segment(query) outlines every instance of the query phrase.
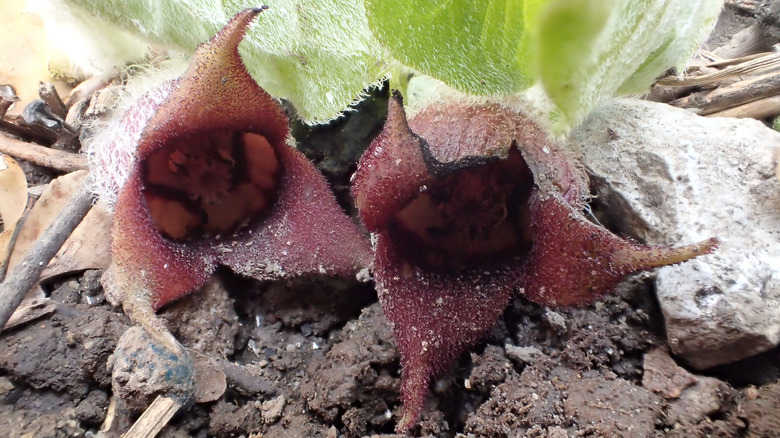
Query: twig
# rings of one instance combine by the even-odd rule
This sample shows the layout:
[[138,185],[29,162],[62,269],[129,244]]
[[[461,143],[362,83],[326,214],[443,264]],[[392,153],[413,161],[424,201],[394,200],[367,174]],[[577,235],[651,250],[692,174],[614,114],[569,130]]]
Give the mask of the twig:
[[6,133],[18,137],[38,141],[45,144],[49,144],[57,140],[57,136],[52,132],[44,129],[38,126],[28,126],[24,121],[17,117],[16,116],[14,124],[9,120],[0,119],[0,133]]
[[51,111],[62,119],[66,118],[68,110],[65,104],[62,100],[53,84],[41,81],[39,84],[39,95],[42,100],[48,104]]
[[706,115],[708,117],[723,117],[746,118],[751,118],[762,119],[768,117],[780,115],[780,96],[775,96],[751,102],[741,106],[731,108],[718,112]]
[[114,434],[109,435],[109,433],[116,432],[118,424],[120,421],[120,410],[117,405],[121,402],[116,395],[111,395],[104,422],[102,424],[97,437],[114,436]]
[[765,56],[758,58],[736,65],[730,66],[720,71],[710,74],[698,76],[691,76],[680,78],[672,76],[661,79],[657,83],[664,86],[680,86],[703,85],[718,81],[749,74],[762,74],[780,69],[780,53],[772,53]]
[[41,273],[91,208],[93,196],[87,181],[83,181],[81,187],[71,198],[49,227],[43,233],[24,258],[0,286],[0,327],[4,326],[29,290],[38,279]]
[[153,438],[164,428],[173,416],[183,405],[181,401],[174,398],[160,395],[152,403],[133,425],[128,432],[124,434],[124,438]]
[[739,64],[766,56],[772,54],[772,52],[762,52],[748,55],[737,58],[729,59],[720,59],[707,64],[702,65],[705,67],[710,67],[715,68],[722,67],[726,67]]
[[52,149],[42,146],[17,140],[0,134],[0,152],[32,163],[67,173],[72,171],[88,169],[88,161],[86,157],[81,155]]
[[21,230],[29,215],[29,208],[17,222],[14,226],[14,230],[12,232],[6,248],[6,252],[3,256],[3,260],[0,264],[0,285],[4,281],[7,273],[7,269],[10,258]]
[[697,93],[669,102],[673,106],[684,108],[700,115],[706,115],[745,104],[750,102],[780,94],[780,72],[775,72],[724,86],[708,92]]

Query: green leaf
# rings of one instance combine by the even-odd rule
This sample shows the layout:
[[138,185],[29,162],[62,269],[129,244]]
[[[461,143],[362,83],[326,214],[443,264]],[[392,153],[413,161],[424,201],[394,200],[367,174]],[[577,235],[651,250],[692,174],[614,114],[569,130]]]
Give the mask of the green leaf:
[[510,94],[524,89],[534,81],[533,51],[534,47],[532,40],[536,18],[540,9],[549,0],[492,0],[481,2],[462,0],[431,1],[427,0],[402,0],[398,1],[366,0],[366,8],[369,24],[376,36],[397,60],[423,73],[434,77],[461,91],[477,94]]
[[[241,53],[248,66],[249,71],[262,87],[276,97],[282,97],[292,102],[301,118],[308,123],[326,122],[336,117],[352,103],[360,98],[360,93],[370,86],[378,84],[388,69],[383,50],[369,29],[362,0],[276,0],[267,2],[270,6],[266,20],[258,19],[258,24],[250,32],[245,45],[241,46]],[[250,0],[241,1],[242,7],[252,4]]]
[[[362,90],[377,83],[387,71],[387,64],[383,60],[383,50],[369,29],[362,0],[268,0],[269,9],[262,13],[240,46],[240,52],[249,72],[257,82],[273,96],[286,99],[294,105],[299,116],[307,123],[325,122],[337,117],[353,102],[359,98]],[[259,5],[256,0],[157,0],[67,0],[72,4],[84,9],[93,15],[135,33],[151,43],[191,54],[197,45],[209,39],[240,9]]]
[[559,109],[553,117],[560,117],[563,127],[579,122],[601,101],[614,95],[645,92],[658,76],[671,67],[678,67],[684,64],[710,30],[722,6],[722,0],[557,0],[547,6],[540,16],[538,62],[541,79],[547,94]]
[[453,0],[434,2],[427,0],[365,0],[369,23],[378,38],[395,59],[456,89],[472,94],[505,95],[520,92],[540,78],[547,95],[556,108],[548,115],[563,129],[580,121],[599,102],[614,95],[644,92],[658,76],[671,67],[683,64],[705,37],[722,7],[722,0],[494,0],[483,2]]
[[165,0],[161,1],[125,0],[66,0],[71,4],[82,8],[92,15],[105,21],[117,25],[138,35],[148,42],[186,52],[193,52],[198,45],[213,36],[227,21],[227,17],[219,0],[191,0],[181,1]]

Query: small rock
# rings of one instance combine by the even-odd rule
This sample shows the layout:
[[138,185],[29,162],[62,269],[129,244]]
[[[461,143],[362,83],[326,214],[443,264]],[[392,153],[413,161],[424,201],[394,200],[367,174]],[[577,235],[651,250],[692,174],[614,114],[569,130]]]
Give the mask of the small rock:
[[196,378],[195,379],[194,400],[198,403],[203,403],[215,401],[221,397],[227,388],[226,375],[218,363],[212,358],[196,351],[190,351],[189,353],[192,357],[194,364]]
[[542,351],[535,347],[522,347],[506,344],[505,347],[507,357],[514,361],[519,365],[532,364],[535,358],[543,354]]
[[331,426],[328,430],[326,436],[326,438],[337,438],[338,436],[338,431],[335,426]]
[[550,326],[560,330],[566,330],[566,321],[564,317],[560,314],[551,309],[546,309],[545,316],[546,319],[550,325]]
[[559,426],[553,426],[548,428],[547,433],[547,438],[568,438],[569,434],[566,430]]
[[264,401],[261,406],[261,415],[264,423],[269,424],[273,423],[279,420],[286,402],[284,395],[280,395],[275,398],[270,400]]
[[780,185],[774,175],[773,153],[780,145],[780,134],[751,119],[704,118],[663,104],[627,99],[609,101],[597,109],[573,134],[573,139],[583,146],[585,164],[591,173],[594,190],[610,222],[621,232],[651,244],[666,245],[690,244],[710,237],[719,237],[723,242],[716,252],[676,266],[664,267],[657,273],[657,294],[666,323],[667,336],[672,352],[695,368],[702,369],[739,360],[767,350],[780,343],[780,258]]
[[99,390],[93,390],[88,394],[86,398],[77,405],[75,413],[76,417],[82,425],[93,427],[98,427],[104,422],[109,404],[109,396],[105,391]]
[[93,269],[85,271],[80,283],[79,288],[83,303],[90,305],[100,305],[104,304],[106,300],[100,280],[105,271],[101,269]]
[[696,423],[707,418],[717,418],[719,413],[727,410],[726,408],[732,397],[734,390],[724,382],[715,378],[703,376],[697,376],[697,383],[683,392],[679,399],[670,402],[670,407],[667,413],[668,420],[673,423]]
[[13,384],[8,378],[3,376],[4,377],[0,377],[0,397],[1,397],[9,392],[14,389],[14,385]]
[[128,329],[119,341],[113,357],[112,386],[113,394],[123,400],[131,411],[142,411],[160,394],[178,397],[184,400],[191,400],[195,392],[193,377],[195,370],[194,363],[190,357],[180,357],[155,342],[141,327],[135,326]]
[[666,352],[661,349],[654,349],[645,354],[644,361],[644,372],[642,380],[642,386],[647,389],[660,395],[666,399],[674,399],[679,398],[683,391],[687,388],[698,383],[695,376],[677,364]]
[[703,376],[696,376],[678,365],[664,349],[657,348],[645,354],[644,363],[644,373],[642,381],[643,387],[658,394],[669,401],[666,419],[670,424],[685,425],[697,424],[713,418],[717,418],[719,413],[726,411],[735,391],[726,383],[715,378]]

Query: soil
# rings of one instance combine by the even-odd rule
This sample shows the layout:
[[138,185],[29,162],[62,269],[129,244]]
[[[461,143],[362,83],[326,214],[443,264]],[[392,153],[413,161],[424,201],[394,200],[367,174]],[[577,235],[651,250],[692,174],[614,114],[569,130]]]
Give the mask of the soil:
[[[546,437],[780,437],[780,349],[702,374],[686,368],[667,353],[662,316],[655,300],[652,274],[640,274],[624,282],[616,293],[584,309],[548,309],[517,297],[483,342],[465,352],[451,368],[431,384],[431,393],[421,419],[412,431],[413,436]],[[217,399],[186,407],[162,430],[160,437],[329,437],[391,436],[402,411],[399,398],[400,370],[397,349],[371,283],[306,279],[258,284],[222,269],[208,285],[160,312],[176,337],[189,349],[211,359],[226,374],[227,388]],[[42,287],[57,304],[54,313],[2,333],[0,340],[0,430],[3,436],[67,437],[96,436],[109,411],[116,346],[131,324],[128,318],[106,302],[100,280],[103,272],[94,270],[48,281]],[[347,211],[352,209],[347,190],[356,159],[381,127],[388,91],[378,89],[354,113],[326,127],[310,128],[298,124],[293,129],[302,147],[326,174]],[[133,423],[149,400],[124,406],[127,424]],[[35,181],[47,182],[50,175],[35,167]]]
[[[777,350],[751,362],[764,364],[744,374],[751,361],[724,371],[721,378],[695,375],[680,366],[666,353],[661,316],[653,297],[651,275],[641,275],[624,283],[617,294],[584,309],[550,310],[516,298],[484,343],[463,354],[457,364],[435,382],[422,419],[412,432],[418,436],[551,436],[686,436],[774,436],[780,428],[780,385],[776,384],[780,355]],[[165,437],[247,436],[352,437],[391,433],[399,415],[399,361],[392,335],[370,286],[344,282],[297,282],[255,283],[221,271],[209,285],[161,312],[181,343],[224,364],[229,387],[219,399],[185,409],[159,435]],[[4,333],[0,340],[0,429],[8,436],[93,436],[105,419],[112,391],[110,366],[118,340],[129,327],[129,320],[102,300],[99,273],[92,270],[79,277],[54,281],[49,287],[58,307],[52,315]],[[131,412],[130,422],[140,413],[144,403]]]

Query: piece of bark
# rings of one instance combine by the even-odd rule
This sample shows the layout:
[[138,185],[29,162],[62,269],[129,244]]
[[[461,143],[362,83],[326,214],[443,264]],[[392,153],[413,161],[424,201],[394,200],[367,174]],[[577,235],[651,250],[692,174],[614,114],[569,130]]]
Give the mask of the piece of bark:
[[35,144],[17,140],[0,134],[0,152],[4,153],[13,157],[62,172],[69,172],[88,169],[88,161],[86,156],[68,152],[56,150]]

